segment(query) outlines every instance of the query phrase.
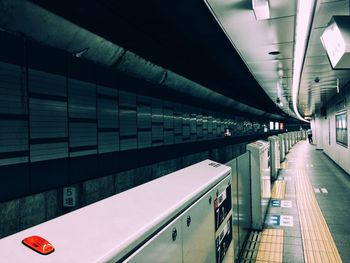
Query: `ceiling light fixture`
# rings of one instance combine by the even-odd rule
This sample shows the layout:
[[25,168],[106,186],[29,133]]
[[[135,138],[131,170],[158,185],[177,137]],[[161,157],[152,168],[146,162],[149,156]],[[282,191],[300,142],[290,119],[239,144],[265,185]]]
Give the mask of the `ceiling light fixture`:
[[269,3],[268,0],[252,0],[252,4],[254,13],[257,20],[260,20],[269,19],[270,17]]
[[315,5],[315,0],[298,0],[297,13],[296,17],[295,40],[294,52],[293,73],[292,99],[293,101],[293,109],[297,117],[301,120],[306,121],[299,113],[297,105],[298,96],[301,76],[303,63],[306,50],[307,41],[310,28]]
[[282,82],[282,80],[284,72],[283,69],[279,69],[278,68],[277,73],[280,79],[281,84]]
[[337,79],[337,86],[336,84],[337,93],[339,93],[339,79]]
[[333,16],[329,23],[328,27],[325,29],[320,38],[323,46],[326,51],[330,61],[333,69],[343,69],[350,68],[350,16]]

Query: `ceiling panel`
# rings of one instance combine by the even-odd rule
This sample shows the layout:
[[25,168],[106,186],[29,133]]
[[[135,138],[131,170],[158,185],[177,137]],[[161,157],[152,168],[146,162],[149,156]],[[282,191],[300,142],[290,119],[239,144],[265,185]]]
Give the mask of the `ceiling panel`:
[[[288,43],[284,43],[269,45],[260,46],[259,48],[251,49],[245,49],[241,50],[241,54],[245,59],[247,63],[257,61],[263,61],[276,60],[285,59],[287,58],[292,59],[293,50],[294,46],[294,42],[286,42]],[[278,51],[281,53],[278,55],[272,55],[268,53],[273,51]]]
[[[290,98],[292,86],[294,46],[294,30],[297,1],[291,1],[269,0],[271,18],[266,20],[256,20],[252,12],[251,1],[235,0],[206,0],[229,38],[255,78],[272,100],[281,95],[290,103]],[[335,92],[334,84],[338,78],[342,88],[349,80],[350,76],[348,69],[343,73],[333,71],[325,51],[319,38],[333,15],[349,15],[349,0],[324,0],[318,2],[316,7],[311,31],[308,42],[300,85],[298,106],[304,114],[310,114],[328,100]],[[280,53],[272,56],[267,53],[278,50]],[[320,78],[320,83],[315,86],[315,77]],[[291,108],[284,108],[285,113]]]
[[323,3],[334,2],[339,2],[344,0],[322,0],[319,2]]
[[[290,99],[290,90],[285,91],[291,85],[294,45],[294,31],[296,8],[296,0],[283,1],[277,0],[269,0],[271,18],[266,20],[256,20],[252,8],[251,1],[243,0],[206,0],[212,11],[223,28],[227,35],[254,77],[274,103],[278,97],[285,102]],[[289,103],[284,103],[283,110],[290,113]],[[270,55],[268,52],[278,51],[280,54]]]
[[273,18],[283,17],[290,16],[294,16],[296,13],[296,1],[289,1],[273,0],[269,0],[270,9],[271,9],[270,13],[270,17]]
[[327,56],[324,52],[324,55],[309,57],[307,57],[304,64],[307,66],[310,65],[316,65],[325,64],[329,65],[329,61]]
[[294,17],[286,17],[267,20],[261,20],[257,21],[254,16],[251,21],[244,22],[243,24],[237,17],[234,16],[225,18],[221,21],[225,29],[238,50],[251,49],[259,49],[264,46],[276,44],[280,43],[293,42],[294,40]]
[[319,44],[313,44],[309,45],[309,49],[307,53],[307,57],[311,57],[315,56],[326,55],[326,53],[322,45],[321,41],[320,40]]
[[303,72],[306,73],[312,73],[327,72],[331,70],[330,66],[326,64],[318,64],[314,65],[308,65],[304,66]]
[[[314,45],[314,44],[316,45],[322,43],[320,39],[320,38],[323,33],[325,29],[325,27],[317,27],[319,28],[314,28],[313,31],[313,36],[311,40],[310,38],[309,44]],[[324,54],[325,52],[323,48]]]
[[330,20],[333,15],[347,15],[349,12],[349,0],[345,0],[339,1],[340,0],[337,1],[321,3],[317,15],[317,17],[314,24],[314,28],[316,29],[322,27],[326,27],[328,24]]
[[[337,93],[337,79],[339,79],[339,89],[343,88],[350,78],[350,70],[333,70],[328,59],[326,52],[323,47],[320,38],[329,21],[333,15],[349,15],[349,1],[339,0],[337,1],[322,1],[318,6],[318,11],[315,16],[309,42],[310,43],[307,50],[300,86],[299,97],[299,107],[304,114],[314,114],[317,109],[327,104],[328,100]],[[314,80],[318,77],[318,83]]]
[[291,59],[285,59],[283,60],[278,60],[260,61],[256,61],[247,63],[252,72],[256,72],[258,73],[260,72],[275,71],[276,74],[278,74],[278,69],[280,69],[284,70],[284,69],[288,70],[292,69],[293,64],[293,60]]

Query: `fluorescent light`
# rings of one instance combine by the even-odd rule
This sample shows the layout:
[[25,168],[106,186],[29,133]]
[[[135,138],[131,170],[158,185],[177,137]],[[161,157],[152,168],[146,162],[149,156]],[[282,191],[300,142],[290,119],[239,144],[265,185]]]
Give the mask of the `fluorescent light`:
[[254,13],[257,20],[269,19],[270,17],[269,3],[268,0],[252,0],[252,4]]
[[295,113],[300,120],[307,121],[302,118],[298,111],[297,103],[301,76],[304,57],[306,52],[306,48],[307,40],[311,23],[312,16],[315,3],[315,0],[298,0],[298,5],[297,9],[295,35],[294,57],[293,68],[293,83],[292,92],[293,108]]

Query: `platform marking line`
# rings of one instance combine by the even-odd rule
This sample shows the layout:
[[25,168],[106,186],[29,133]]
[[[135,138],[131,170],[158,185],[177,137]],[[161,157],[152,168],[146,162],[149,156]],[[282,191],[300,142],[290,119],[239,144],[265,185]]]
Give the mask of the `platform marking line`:
[[294,221],[293,216],[281,215],[280,218],[280,226],[286,226],[293,227],[294,225],[293,221],[293,219]]
[[261,236],[259,248],[255,262],[259,263],[266,262],[274,262],[278,263],[282,262],[283,258],[283,242],[284,230],[282,229],[264,229]]
[[296,186],[298,213],[299,215],[305,262],[342,262],[334,241],[330,232],[328,226],[318,205],[313,188],[310,182],[305,169],[297,169]]
[[291,208],[292,206],[292,201],[290,200],[281,200],[281,207],[284,208]]
[[276,180],[274,184],[272,189],[271,198],[274,199],[283,199],[285,198],[286,186],[286,181],[284,180]]

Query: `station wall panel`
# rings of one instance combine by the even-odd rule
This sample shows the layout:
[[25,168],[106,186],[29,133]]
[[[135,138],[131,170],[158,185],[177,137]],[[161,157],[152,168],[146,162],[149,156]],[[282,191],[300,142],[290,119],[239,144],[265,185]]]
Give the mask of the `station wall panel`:
[[115,151],[119,151],[119,121],[118,94],[118,90],[109,87],[97,86],[97,115],[98,137],[98,152],[101,153],[111,152]]
[[144,148],[150,147],[152,144],[152,102],[150,97],[139,95],[137,98],[137,135],[138,147],[139,149]]
[[0,62],[0,143],[0,165],[6,165],[27,162],[28,160],[28,116],[27,112],[28,112],[27,96],[25,78],[25,69],[18,65]]
[[[191,104],[188,99],[184,98],[170,90],[160,89],[145,81],[136,79],[117,72],[112,68],[105,68],[82,59],[78,59],[63,51],[42,46],[22,37],[8,36],[6,32],[0,32],[5,47],[11,50],[8,54],[1,49],[0,54],[0,174],[6,174],[13,179],[0,177],[0,190],[10,185],[16,187],[10,191],[4,190],[3,200],[41,191],[106,175],[176,158],[187,148],[186,143],[196,143],[196,149],[205,151],[216,147],[209,143],[215,139],[228,140],[223,137],[224,129],[229,128],[234,136],[242,136],[250,134],[262,134],[261,123],[257,122],[258,128],[253,131],[253,120],[207,109],[199,104]],[[232,151],[228,149],[224,155],[226,160]],[[223,157],[219,154],[214,154],[219,159]]]
[[29,114],[30,124],[29,128],[30,132],[30,161],[34,162],[68,157],[68,134],[67,111],[67,96],[66,81],[65,77],[57,75],[30,69],[28,73]]

